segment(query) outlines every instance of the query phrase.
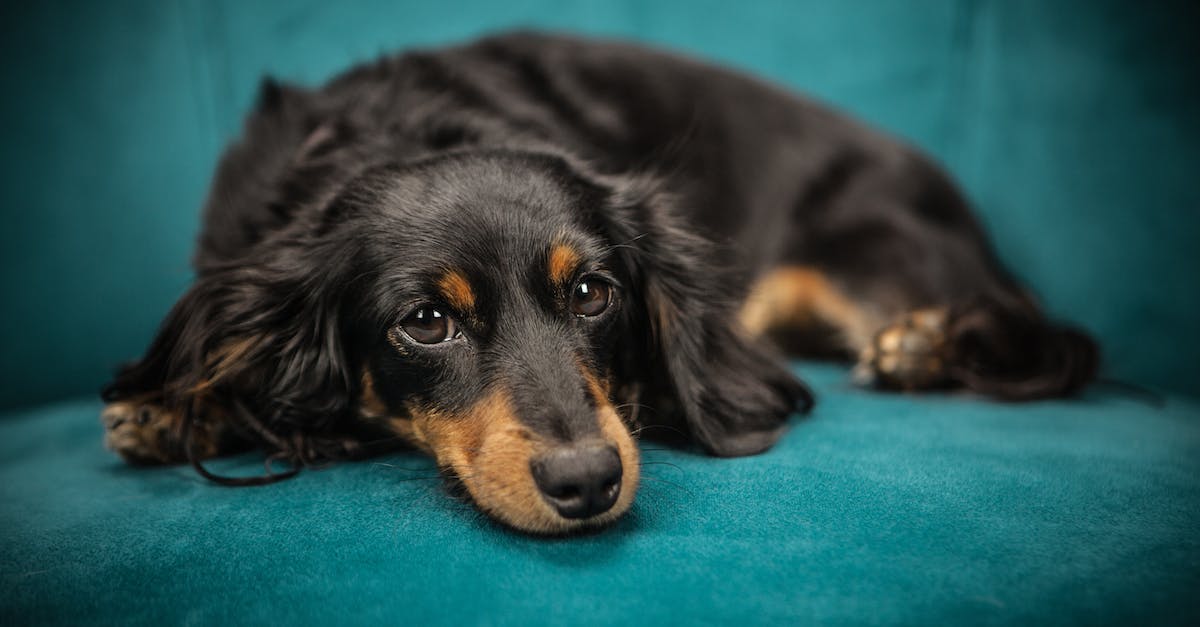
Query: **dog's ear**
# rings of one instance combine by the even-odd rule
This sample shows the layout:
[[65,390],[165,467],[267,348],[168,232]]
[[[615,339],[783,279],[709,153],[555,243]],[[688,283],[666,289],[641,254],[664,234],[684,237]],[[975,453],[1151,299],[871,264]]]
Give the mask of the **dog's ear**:
[[143,359],[122,369],[104,391],[105,400],[149,399],[167,409],[202,420],[207,415],[250,415],[254,426],[246,435],[273,449],[296,433],[320,433],[351,411],[358,384],[344,346],[339,307],[346,288],[338,278],[337,257],[329,251],[318,254],[304,237],[263,247],[254,257],[205,271],[169,313]]
[[671,413],[709,453],[722,456],[752,455],[768,449],[784,433],[786,419],[797,411],[807,411],[814,401],[809,389],[791,374],[779,355],[743,331],[737,313],[744,286],[733,285],[730,271],[719,266],[717,247],[687,228],[670,213],[670,201],[652,194],[635,193],[636,201],[619,203],[608,215],[607,229],[632,287],[632,305],[624,312],[636,344],[623,353],[644,357],[619,368],[649,387],[642,395],[660,414]]

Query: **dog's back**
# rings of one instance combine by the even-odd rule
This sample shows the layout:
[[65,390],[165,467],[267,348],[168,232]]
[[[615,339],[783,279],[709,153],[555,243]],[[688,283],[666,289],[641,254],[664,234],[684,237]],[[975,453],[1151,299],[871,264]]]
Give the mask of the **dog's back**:
[[[449,49],[409,52],[355,68],[317,91],[265,82],[243,139],[225,155],[210,198],[197,263],[200,270],[223,263],[302,212],[317,211],[350,180],[380,163],[411,161],[450,151],[501,149],[546,152],[584,163],[597,174],[648,180],[671,196],[691,227],[712,243],[712,271],[721,272],[731,288],[727,298],[750,299],[742,314],[754,332],[770,334],[797,353],[848,354],[865,361],[859,375],[904,388],[969,382],[983,392],[1015,397],[1052,395],[1076,389],[1094,374],[1097,350],[1085,337],[1043,324],[1035,304],[998,262],[962,195],[938,168],[909,146],[811,101],[744,74],[638,45],[516,32]],[[909,312],[934,309],[939,331],[919,341],[940,344],[938,366],[915,366],[928,357],[881,349],[874,340],[884,328],[912,328]]]

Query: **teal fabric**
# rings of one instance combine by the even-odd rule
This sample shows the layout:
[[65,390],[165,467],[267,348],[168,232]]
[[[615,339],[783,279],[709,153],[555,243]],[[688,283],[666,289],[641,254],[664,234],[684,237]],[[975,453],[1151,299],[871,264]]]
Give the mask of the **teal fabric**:
[[0,294],[5,294],[0,313],[0,408],[97,390],[113,366],[138,354],[190,276],[187,264],[204,194],[220,149],[234,136],[263,73],[313,85],[351,64],[398,48],[451,42],[496,29],[523,25],[633,38],[672,47],[740,67],[816,95],[915,142],[943,161],[975,199],[1002,255],[1058,315],[1083,324],[1103,340],[1109,375],[1195,395],[1200,377],[1200,327],[1193,322],[1200,303],[1195,242],[1200,240],[1200,141],[1200,84],[1194,71],[1200,40],[1193,36],[1200,5],[1186,0],[1147,4],[1108,0],[926,0],[922,2],[790,0],[727,2],[723,0],[595,0],[565,3],[554,0],[431,2],[328,2],[211,0],[123,1],[6,3],[0,9],[0,53],[6,97],[0,100]]
[[[64,402],[0,419],[0,623],[71,624],[542,624],[1071,624],[1196,624],[1200,619],[1200,403],[1172,396],[1162,409],[1097,390],[1080,401],[1003,405],[956,397],[895,397],[850,389],[843,369],[807,364],[800,372],[816,384],[823,403],[814,418],[797,422],[778,447],[761,457],[716,460],[644,444],[646,479],[630,516],[603,534],[563,540],[536,539],[504,531],[441,491],[429,461],[411,454],[304,473],[293,481],[260,489],[228,489],[206,483],[184,468],[137,470],[123,466],[100,447],[94,400]],[[257,470],[254,459],[242,458],[219,467],[228,472]]]

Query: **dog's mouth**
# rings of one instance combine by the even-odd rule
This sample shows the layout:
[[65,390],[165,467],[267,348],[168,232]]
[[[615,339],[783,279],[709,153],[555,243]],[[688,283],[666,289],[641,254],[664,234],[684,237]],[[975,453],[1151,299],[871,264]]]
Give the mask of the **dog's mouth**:
[[415,441],[434,455],[452,490],[468,497],[481,510],[499,522],[523,532],[552,535],[602,527],[620,518],[631,507],[639,482],[639,454],[628,429],[610,403],[596,408],[599,433],[582,441],[550,445],[513,419],[510,402],[502,395],[494,395],[476,406],[467,417],[451,417],[434,412],[413,410],[410,430]]

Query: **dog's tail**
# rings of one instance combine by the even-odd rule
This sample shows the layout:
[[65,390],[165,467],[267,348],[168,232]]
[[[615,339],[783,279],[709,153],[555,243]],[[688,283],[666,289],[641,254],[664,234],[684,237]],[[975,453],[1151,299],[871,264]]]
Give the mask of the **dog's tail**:
[[1096,378],[1100,362],[1100,350],[1096,342],[1083,331],[1049,321],[1037,308],[1025,302],[1005,303],[998,300],[978,300],[950,309],[947,330],[948,345],[953,347],[948,366],[950,376],[968,389],[993,397],[1006,400],[1027,400],[1074,395]]

